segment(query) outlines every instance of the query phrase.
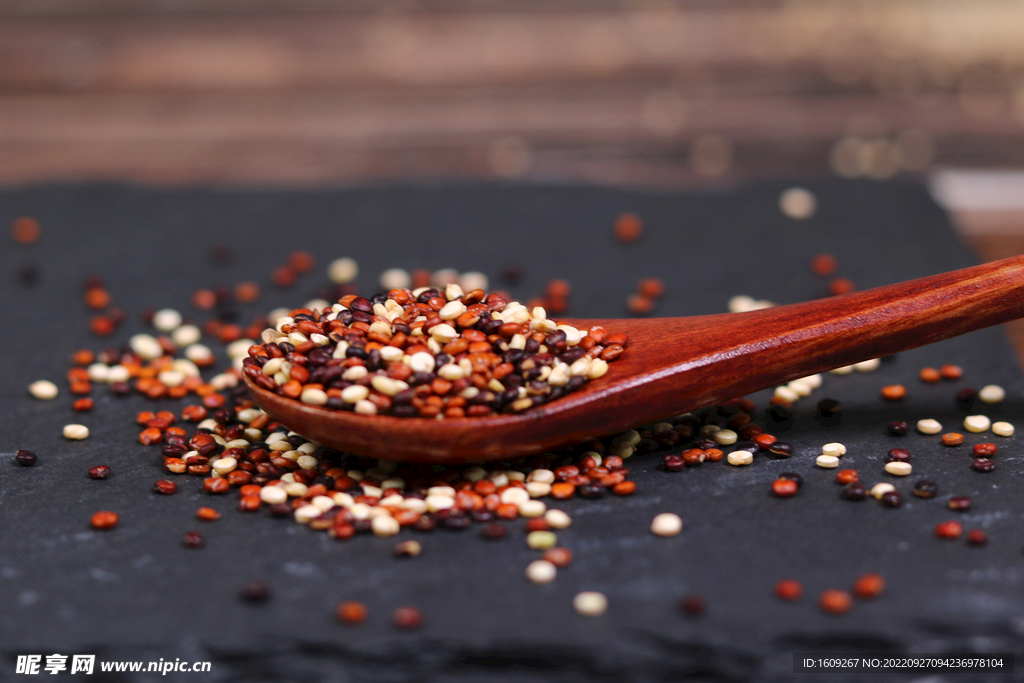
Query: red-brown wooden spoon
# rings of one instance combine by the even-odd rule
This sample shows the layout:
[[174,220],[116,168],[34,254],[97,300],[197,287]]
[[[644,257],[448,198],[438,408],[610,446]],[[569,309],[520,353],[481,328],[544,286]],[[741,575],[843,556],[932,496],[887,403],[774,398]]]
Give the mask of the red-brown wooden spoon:
[[605,376],[552,403],[520,413],[483,418],[432,419],[368,416],[310,406],[248,384],[255,400],[268,414],[306,437],[342,451],[388,459],[443,464],[453,464],[533,454],[617,432],[836,367],[909,349],[1024,316],[1024,256],[957,271],[832,298],[744,313],[678,318],[613,320],[564,320],[582,329],[599,323],[610,332],[627,332],[630,344]]

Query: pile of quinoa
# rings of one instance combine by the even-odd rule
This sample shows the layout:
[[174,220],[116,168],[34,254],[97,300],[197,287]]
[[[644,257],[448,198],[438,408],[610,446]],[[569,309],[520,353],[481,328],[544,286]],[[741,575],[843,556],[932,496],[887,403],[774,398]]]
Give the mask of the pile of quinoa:
[[262,333],[263,344],[253,345],[243,361],[243,373],[258,386],[307,404],[367,414],[433,418],[485,417],[499,413],[519,412],[553,401],[606,374],[609,362],[621,356],[628,340],[624,333],[610,334],[599,325],[584,331],[549,319],[543,306],[532,308],[479,288],[465,293],[457,283],[443,288],[393,289],[370,298],[347,294],[329,309],[296,309]]

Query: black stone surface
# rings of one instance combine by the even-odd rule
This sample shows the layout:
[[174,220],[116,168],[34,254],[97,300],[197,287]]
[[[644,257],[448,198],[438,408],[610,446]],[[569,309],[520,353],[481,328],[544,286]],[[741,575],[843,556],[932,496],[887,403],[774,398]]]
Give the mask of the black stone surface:
[[[359,260],[361,291],[375,291],[376,275],[386,267],[482,269],[499,286],[502,267],[518,262],[526,274],[511,293],[525,300],[556,276],[572,281],[571,314],[618,317],[640,277],[660,276],[668,286],[658,316],[723,312],[730,296],[743,293],[785,304],[823,295],[828,282],[810,273],[810,257],[826,250],[840,257],[839,273],[865,288],[966,266],[975,261],[923,188],[911,184],[811,181],[820,209],[809,221],[787,220],[777,209],[781,183],[703,194],[634,192],[582,187],[410,186],[332,191],[167,191],[109,186],[39,187],[0,190],[0,226],[23,214],[40,218],[44,237],[29,247],[2,237],[0,305],[6,325],[0,416],[0,680],[32,680],[13,673],[17,654],[96,654],[99,660],[210,660],[209,674],[95,674],[80,680],[296,681],[673,680],[690,675],[729,680],[877,680],[879,676],[793,674],[793,652],[1024,652],[1024,568],[1020,439],[968,434],[963,447],[943,448],[937,436],[889,437],[884,426],[894,419],[938,418],[948,430],[964,431],[952,395],[963,386],[1003,385],[1008,399],[982,412],[1018,422],[1024,389],[1020,370],[1001,329],[986,330],[887,359],[876,373],[825,377],[823,387],[797,405],[793,425],[773,431],[794,446],[794,458],[779,461],[760,455],[749,468],[710,463],[674,474],[658,470],[659,456],[637,457],[627,462],[639,487],[635,496],[559,503],[575,520],[558,538],[576,557],[551,586],[527,583],[523,568],[539,554],[526,548],[521,520],[501,542],[483,541],[474,528],[417,535],[425,548],[420,558],[394,559],[395,540],[362,536],[340,543],[286,520],[234,511],[235,496],[206,496],[198,479],[182,477],[176,496],[154,495],[151,483],[164,476],[159,449],[137,444],[134,414],[153,405],[143,397],[115,398],[99,386],[94,413],[75,415],[63,379],[72,350],[109,345],[89,335],[80,282],[99,272],[128,319],[113,341],[145,329],[138,317],[144,308],[174,307],[199,320],[188,299],[193,289],[255,278],[266,291],[260,303],[240,307],[243,321],[274,307],[303,304],[319,284],[328,260],[346,254]],[[813,465],[822,443],[846,443],[842,466],[857,468],[865,482],[892,481],[905,496],[900,509],[840,500],[833,473]],[[880,572],[889,582],[885,594],[840,616],[823,615],[815,603],[823,588],[847,588],[863,572]],[[321,263],[287,292],[270,285],[269,273],[294,248],[315,250]],[[954,518],[990,534],[986,548],[934,538],[935,523]],[[621,245],[611,237],[611,222],[621,210],[642,214],[647,232],[637,244]],[[580,590],[600,590],[609,596],[608,614],[594,620],[574,614],[571,599]],[[914,475],[897,480],[882,472],[886,451],[899,444],[913,452]],[[916,379],[920,367],[948,362],[964,367],[964,380],[925,386]],[[416,633],[398,632],[389,621],[393,608],[408,604],[422,608],[426,625]],[[346,598],[364,601],[371,616],[359,628],[337,624],[333,607]],[[997,471],[982,475],[969,469],[972,443],[998,442]],[[686,528],[677,538],[657,538],[647,530],[653,515],[667,510],[682,515]],[[769,483],[782,471],[799,472],[806,484],[793,500],[773,499]],[[268,582],[274,593],[265,605],[245,605],[236,596],[253,578]],[[841,424],[829,427],[814,420],[816,402],[826,396],[843,402]],[[806,595],[796,605],[778,602],[772,588],[783,577],[803,581]],[[119,511],[122,524],[110,533],[90,531],[89,516],[99,508]],[[62,386],[55,402],[34,401],[24,387],[42,377]],[[215,266],[206,256],[214,241],[233,244],[234,262]],[[676,604],[692,593],[708,603],[703,617],[683,616]],[[899,382],[908,386],[908,399],[892,405],[878,397],[881,386]],[[925,476],[940,483],[932,501],[909,495],[913,482]],[[82,421],[93,433],[84,443],[63,440],[61,426]],[[1011,680],[1006,674],[945,674],[933,680]],[[188,550],[180,540],[191,529],[204,533],[206,547]],[[945,508],[954,493],[974,498],[967,514]],[[21,284],[17,271],[28,263],[39,266],[37,285]],[[194,519],[201,504],[225,513],[215,524]],[[34,468],[14,464],[17,448],[39,453]],[[102,463],[114,468],[107,480],[89,480],[86,470]],[[761,424],[768,395],[758,395]]]

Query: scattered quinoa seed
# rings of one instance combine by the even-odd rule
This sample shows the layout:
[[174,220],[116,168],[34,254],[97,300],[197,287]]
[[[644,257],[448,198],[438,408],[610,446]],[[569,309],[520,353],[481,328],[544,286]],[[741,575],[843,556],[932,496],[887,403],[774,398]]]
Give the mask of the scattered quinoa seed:
[[683,527],[683,521],[679,516],[673,513],[662,513],[655,516],[651,524],[650,530],[656,535],[665,537],[678,535],[681,531]]
[[899,401],[906,397],[907,392],[905,386],[896,384],[898,385],[891,385],[883,387],[881,391],[881,394],[884,399],[891,401]]
[[942,435],[942,441],[945,446],[960,446],[964,441],[964,437],[961,433],[950,432]]
[[201,507],[197,510],[196,517],[199,519],[205,521],[215,521],[221,518],[221,513],[214,509],[209,507]]
[[545,550],[554,547],[557,543],[557,537],[553,532],[547,531],[531,531],[527,536],[527,544],[529,548],[534,549]]
[[782,192],[779,198],[779,207],[781,212],[789,218],[797,220],[805,220],[811,217],[816,212],[817,206],[817,201],[815,195],[808,190],[800,187],[793,187]]
[[969,531],[966,538],[967,544],[974,546],[979,546],[987,544],[988,540],[988,537],[986,532],[980,529],[974,529]]
[[404,606],[396,609],[393,614],[393,623],[399,628],[407,630],[414,630],[420,628],[423,622],[423,616],[421,612],[414,607]]
[[15,461],[20,465],[24,467],[32,467],[37,461],[37,456],[34,452],[26,450],[17,450],[15,457]]
[[781,498],[788,498],[796,495],[799,488],[796,482],[788,479],[780,479],[775,480],[772,484],[771,488],[774,495]]
[[57,397],[59,391],[57,387],[54,383],[47,380],[37,380],[29,385],[29,393],[35,398],[41,400],[52,400]]
[[110,529],[118,525],[119,517],[116,513],[108,511],[101,511],[93,514],[90,521],[93,528],[100,530]]
[[888,493],[895,491],[895,487],[891,484],[885,482],[876,484],[871,488],[870,493],[875,499],[881,500],[882,496]]
[[988,404],[994,404],[1002,402],[1005,397],[1005,390],[1001,387],[997,385],[987,385],[980,390],[978,394],[979,399]]
[[694,617],[701,616],[706,610],[706,604],[703,598],[698,595],[690,595],[684,597],[680,603],[680,609],[684,615]]
[[991,425],[991,421],[987,416],[981,415],[973,415],[965,417],[964,421],[964,428],[973,433],[981,433],[988,430]]
[[575,611],[582,616],[595,617],[601,616],[606,612],[608,604],[606,596],[600,592],[592,591],[584,591],[579,593],[574,597],[573,604]]
[[935,534],[938,538],[945,539],[957,539],[962,533],[963,529],[961,523],[951,520],[950,521],[942,522],[936,525],[935,530]]
[[803,595],[803,588],[800,582],[792,579],[779,580],[775,586],[775,594],[779,599],[787,601],[796,601]]
[[958,366],[950,364],[946,364],[939,368],[939,372],[942,378],[948,380],[958,380],[962,378],[963,374],[963,370]]
[[570,565],[572,561],[572,553],[569,549],[561,547],[547,549],[543,554],[543,558],[558,568],[564,568]]
[[947,504],[949,508],[954,511],[966,511],[970,509],[971,505],[971,499],[966,496],[954,496],[949,499]]
[[613,230],[615,236],[617,240],[623,243],[631,243],[636,241],[643,235],[643,221],[636,213],[621,213],[615,220]]
[[206,544],[200,533],[194,531],[190,531],[185,534],[182,541],[183,545],[188,548],[199,548]]
[[340,622],[348,624],[358,624],[363,622],[367,616],[367,610],[364,604],[354,601],[346,601],[339,604],[336,609],[336,616]]
[[841,614],[847,612],[852,605],[852,598],[848,592],[837,589],[829,589],[822,592],[819,598],[819,604],[822,610],[830,614]]
[[1010,422],[1000,421],[992,424],[991,428],[994,434],[1006,437],[1014,435],[1014,427]]
[[239,596],[243,601],[254,604],[263,603],[269,600],[271,596],[271,591],[269,585],[262,581],[250,581],[243,586]]
[[937,434],[942,431],[942,427],[940,423],[933,419],[922,419],[917,422],[917,427],[918,431],[924,434]]
[[69,424],[64,426],[63,431],[63,435],[66,439],[73,440],[83,440],[89,436],[89,430],[86,426],[79,424]]
[[895,476],[906,476],[912,473],[912,466],[910,463],[898,461],[894,461],[886,464],[884,468],[886,472]]
[[750,465],[753,461],[753,454],[748,451],[742,450],[734,451],[727,455],[727,461],[730,465],[741,466]]
[[880,574],[869,573],[861,576],[854,582],[853,589],[854,595],[861,599],[872,599],[880,595],[885,590],[885,580]]
[[926,499],[934,497],[938,493],[938,488],[936,484],[929,480],[922,479],[915,483],[912,491],[915,496]]
[[540,559],[532,562],[526,567],[526,577],[532,582],[538,584],[544,584],[551,583],[557,577],[557,569],[555,565],[549,561],[544,559]]

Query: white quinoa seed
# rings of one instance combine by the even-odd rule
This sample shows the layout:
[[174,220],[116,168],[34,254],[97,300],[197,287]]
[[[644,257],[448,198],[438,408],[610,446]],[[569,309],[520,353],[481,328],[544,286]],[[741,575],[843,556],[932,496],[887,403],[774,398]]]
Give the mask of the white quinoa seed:
[[152,322],[154,327],[158,330],[162,332],[168,333],[173,331],[182,325],[183,320],[181,315],[178,311],[169,308],[159,310],[154,314]]
[[[179,386],[185,381],[185,374],[172,370],[166,370],[159,373],[157,379],[163,384],[168,387],[174,387]],[[228,387],[223,387],[219,389],[221,390]]]
[[462,274],[459,280],[460,286],[464,291],[469,292],[478,289],[487,291],[489,287],[489,280],[487,276],[481,272],[471,271]]
[[822,447],[822,454],[832,456],[839,457],[846,454],[847,448],[843,444],[836,442],[832,443],[826,444]]
[[797,187],[793,187],[784,191],[779,198],[779,207],[781,212],[786,216],[792,219],[799,220],[805,220],[811,217],[816,212],[817,206],[817,201],[815,195],[805,188]]
[[342,390],[341,399],[347,403],[356,403],[361,400],[366,399],[369,394],[369,390],[367,387],[360,385],[351,385]]
[[30,384],[28,388],[30,394],[35,398],[41,400],[50,400],[55,399],[59,392],[58,387],[54,383],[47,380],[39,380]]
[[175,345],[182,348],[192,345],[200,341],[202,336],[201,330],[195,325],[188,324],[180,326],[171,333],[171,338]]
[[435,362],[434,356],[429,353],[421,351],[411,355],[409,363],[410,367],[414,372],[431,372],[434,370]]
[[346,257],[333,260],[328,267],[328,278],[335,284],[348,284],[355,280],[359,271],[357,262],[353,259]]
[[572,524],[572,520],[570,516],[562,510],[554,509],[548,509],[544,516],[545,521],[554,529],[563,529],[567,528]]
[[318,507],[325,512],[329,510],[335,506],[334,499],[327,496],[314,496],[310,502]]
[[225,475],[236,469],[238,463],[235,458],[225,457],[214,461],[211,466],[218,474]]
[[992,424],[991,428],[994,434],[1006,437],[1010,436],[1014,434],[1014,427],[1010,422],[1001,421]]
[[738,451],[733,451],[727,455],[727,461],[730,465],[739,466],[743,466],[750,465],[753,461],[753,454],[745,450],[740,450]]
[[884,468],[887,473],[897,476],[906,476],[912,473],[912,466],[909,462],[894,461],[886,464]]
[[823,379],[821,374],[815,374],[800,379],[799,381],[805,382],[810,385],[813,389],[817,389],[821,387],[823,383]]
[[300,507],[295,510],[294,515],[295,521],[302,524],[306,524],[311,520],[321,515],[323,511],[319,507],[309,504]]
[[311,405],[314,405],[318,406],[327,404],[328,396],[323,390],[315,388],[306,388],[302,390],[300,397],[301,402]]
[[673,513],[660,513],[653,518],[650,529],[655,535],[666,537],[678,535],[681,531],[683,527],[683,521],[679,516]]
[[922,419],[917,422],[917,430],[924,434],[938,434],[943,430],[942,425],[937,421],[933,419]]
[[735,431],[728,429],[722,429],[712,434],[711,437],[718,445],[730,445],[736,443],[738,436]]
[[277,486],[265,486],[260,491],[260,499],[265,503],[269,505],[283,503],[287,501],[288,496],[284,488]]
[[965,429],[973,433],[980,433],[988,430],[991,425],[991,421],[987,416],[981,415],[972,415],[966,417],[963,422]]
[[456,283],[451,283],[446,286],[445,291],[445,297],[449,302],[464,297],[465,293],[462,287]]
[[987,385],[980,390],[978,396],[984,403],[993,404],[999,403],[1003,401],[1005,397],[1005,391],[1001,386],[995,385]]
[[454,506],[455,502],[453,497],[437,495],[428,495],[425,499],[426,508],[431,512],[436,512],[442,510],[449,509]]
[[[283,488],[289,497],[300,497],[305,495],[308,490],[308,486],[293,480],[284,485]],[[282,477],[282,481],[284,481],[284,477]]]
[[525,489],[514,487],[509,487],[500,493],[500,499],[502,503],[510,503],[518,506],[527,501],[530,500],[529,492]]
[[843,366],[829,370],[829,374],[842,375],[846,375],[851,374],[854,370],[854,365],[849,365],[847,366]]
[[575,611],[582,616],[595,617],[603,615],[607,611],[608,602],[606,596],[600,592],[592,591],[584,591],[579,593],[574,597],[573,604]]
[[546,560],[541,559],[531,562],[526,569],[526,576],[529,581],[536,584],[547,584],[553,582],[557,575],[557,569],[555,565]]
[[393,517],[388,514],[380,514],[373,517],[371,524],[372,533],[379,537],[387,537],[395,535],[400,531],[400,526],[398,521]]
[[206,346],[198,342],[187,347],[184,352],[187,359],[195,363],[201,363],[206,362],[213,357],[213,352]]
[[526,479],[529,482],[535,482],[551,484],[556,480],[552,470],[540,468],[541,469],[532,470],[529,474]]
[[788,388],[801,397],[808,397],[812,393],[814,388],[807,382],[798,379],[788,382],[786,386]]
[[134,352],[144,359],[149,360],[155,360],[163,355],[163,349],[155,337],[147,334],[135,334],[129,340],[129,345]]
[[543,516],[546,511],[546,504],[540,500],[532,499],[518,505],[518,510],[520,515],[527,518],[535,518]]
[[775,397],[787,402],[788,403],[796,402],[800,398],[800,394],[788,386],[777,386],[774,392]]
[[97,362],[89,366],[87,370],[91,381],[96,382],[106,382],[110,371],[110,367],[103,363]]
[[456,494],[456,490],[452,487],[448,486],[433,486],[427,489],[427,496],[437,495],[435,496],[445,496],[454,498]]
[[443,320],[454,320],[466,312],[467,308],[461,301],[456,300],[447,302],[438,312],[438,316]]
[[551,484],[540,482],[532,481],[526,483],[526,489],[532,498],[541,498],[550,494],[551,488]]
[[859,372],[869,372],[877,370],[880,365],[880,359],[874,358],[875,359],[870,359],[854,364],[854,369]]
[[83,440],[89,436],[89,430],[86,426],[79,424],[69,424],[64,426],[63,431],[63,436],[68,439],[73,440]]
[[448,284],[457,283],[459,280],[460,275],[458,271],[452,268],[445,268],[434,272],[431,277],[431,285],[440,288],[446,288]]
[[755,300],[751,297],[747,295],[737,295],[730,298],[727,307],[730,312],[737,313],[747,312],[755,309],[754,308]]
[[825,468],[836,468],[839,464],[839,458],[836,456],[822,454],[822,455],[817,456],[815,464],[820,467]]
[[379,282],[382,290],[387,292],[393,289],[402,289],[409,288],[412,283],[412,278],[407,270],[400,268],[393,268],[385,270],[381,273]]
[[882,482],[875,485],[870,489],[870,494],[875,498],[880,500],[885,493],[891,492],[896,490],[892,484]]

